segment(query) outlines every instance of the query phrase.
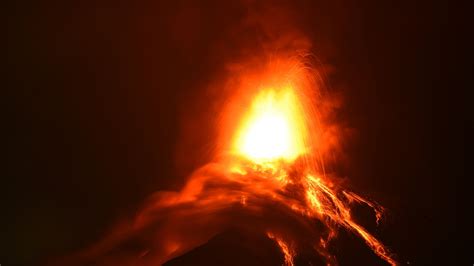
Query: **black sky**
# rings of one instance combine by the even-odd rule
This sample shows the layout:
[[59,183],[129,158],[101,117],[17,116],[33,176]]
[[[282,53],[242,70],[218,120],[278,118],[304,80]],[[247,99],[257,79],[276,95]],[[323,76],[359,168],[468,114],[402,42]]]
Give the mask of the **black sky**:
[[[232,30],[245,15],[245,5],[236,1],[176,1],[168,4],[163,1],[89,3],[74,1],[55,3],[14,3],[7,15],[7,56],[6,139],[6,169],[2,173],[3,195],[0,265],[35,265],[85,247],[100,238],[114,221],[134,213],[147,196],[160,189],[177,189],[193,169],[209,160],[209,148],[212,144],[212,123],[203,123],[187,153],[179,145],[183,131],[182,116],[204,120],[212,114],[207,109],[212,98],[204,89],[222,70],[226,63],[244,54],[239,46],[251,47],[252,40],[233,42]],[[399,257],[401,263],[417,265],[446,265],[465,257],[472,263],[472,257],[458,241],[459,235],[469,237],[471,229],[459,229],[457,183],[464,175],[464,142],[462,117],[451,112],[460,108],[454,101],[463,97],[453,81],[457,66],[452,59],[459,54],[452,42],[462,30],[450,24],[451,18],[446,5],[429,2],[394,1],[309,1],[283,2],[300,14],[298,23],[313,43],[313,53],[334,69],[328,80],[331,90],[346,99],[339,112],[343,125],[355,131],[344,143],[344,151],[348,160],[340,169],[357,191],[378,201],[389,210],[388,220],[375,232]],[[343,250],[341,265],[363,264],[366,258],[355,247],[339,244]],[[227,250],[223,253],[232,258],[223,239],[206,249]],[[213,251],[203,251],[202,260]]]

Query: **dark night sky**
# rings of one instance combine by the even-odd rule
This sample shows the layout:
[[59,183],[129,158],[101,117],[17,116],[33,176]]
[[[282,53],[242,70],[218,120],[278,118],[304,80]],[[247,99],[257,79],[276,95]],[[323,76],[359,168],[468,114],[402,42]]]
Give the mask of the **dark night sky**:
[[[204,123],[196,132],[196,139],[183,151],[182,143],[183,115],[204,121],[211,113],[207,108],[212,98],[204,89],[220,73],[227,61],[241,57],[241,46],[252,47],[252,38],[236,42],[231,30],[245,15],[244,5],[236,1],[180,1],[165,4],[158,1],[113,1],[87,4],[82,1],[63,1],[59,3],[17,3],[8,10],[7,53],[7,106],[6,171],[2,173],[3,195],[0,265],[34,265],[85,247],[100,238],[114,221],[134,213],[147,196],[160,189],[179,188],[192,169],[208,161],[211,142],[212,123]],[[449,24],[448,7],[440,4],[409,1],[306,1],[293,2],[292,9],[299,13],[299,24],[313,43],[313,53],[335,69],[328,81],[333,91],[345,97],[340,112],[344,125],[355,130],[356,134],[345,142],[344,151],[348,160],[341,171],[358,191],[375,199],[390,210],[388,220],[376,233],[399,257],[401,262],[416,265],[446,265],[464,255],[464,249],[458,245],[456,234],[470,235],[471,229],[460,231],[458,224],[456,186],[464,173],[463,162],[464,144],[461,117],[450,113],[460,108],[452,101],[461,94],[452,81],[457,53],[452,44],[455,27]],[[365,263],[357,248],[345,247],[348,251],[342,255],[341,265]],[[207,249],[227,250],[226,256],[235,257],[223,244],[210,244]]]

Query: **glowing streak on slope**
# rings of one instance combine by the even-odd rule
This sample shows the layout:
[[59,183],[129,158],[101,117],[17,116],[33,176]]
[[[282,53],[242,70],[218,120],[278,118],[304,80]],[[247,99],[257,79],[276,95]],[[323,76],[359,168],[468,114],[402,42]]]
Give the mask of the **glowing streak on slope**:
[[[356,233],[361,236],[369,247],[380,257],[392,265],[396,265],[396,262],[391,258],[390,254],[383,244],[374,237],[352,219],[348,203],[352,200],[356,200],[364,203],[373,208],[376,211],[377,223],[381,216],[381,212],[377,208],[375,203],[370,202],[351,192],[342,192],[349,200],[349,202],[345,202],[336,196],[334,192],[327,186],[323,183],[321,179],[308,175],[307,178],[307,198],[309,207],[317,214],[326,216],[338,224]],[[322,193],[321,197],[315,196]]]
[[284,256],[284,261],[285,261],[284,265],[287,266],[294,266],[293,258],[295,254],[292,248],[284,241],[280,238],[276,236],[272,233],[271,232],[267,232],[267,236],[271,239],[272,239],[277,243],[281,250]]

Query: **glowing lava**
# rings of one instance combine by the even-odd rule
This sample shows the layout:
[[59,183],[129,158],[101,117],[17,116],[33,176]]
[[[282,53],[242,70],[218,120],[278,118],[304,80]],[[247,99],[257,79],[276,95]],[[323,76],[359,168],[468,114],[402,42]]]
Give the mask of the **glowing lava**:
[[297,97],[291,88],[287,88],[277,91],[272,89],[262,91],[255,99],[241,129],[236,138],[234,150],[238,153],[256,162],[268,162],[278,159],[293,160],[305,152],[305,146],[306,130]]
[[[353,220],[351,213],[351,203],[365,204],[373,209],[378,223],[384,209],[377,204],[336,186],[322,173],[315,172],[315,161],[305,160],[305,163],[295,166],[294,162],[297,158],[308,157],[314,147],[309,147],[308,134],[308,124],[314,123],[315,114],[303,106],[292,85],[279,90],[271,89],[260,91],[255,97],[249,110],[236,134],[233,149],[238,154],[251,161],[251,165],[233,165],[231,172],[242,176],[244,181],[246,176],[258,175],[264,179],[252,179],[257,188],[252,189],[251,194],[256,195],[271,195],[273,201],[281,203],[296,212],[308,218],[316,218],[325,223],[329,231],[327,235],[320,238],[318,244],[314,247],[318,253],[326,258],[329,264],[336,264],[335,258],[327,252],[328,242],[337,235],[336,224],[360,236],[373,251],[381,258],[392,265],[396,264],[388,250],[373,236]],[[286,241],[269,230],[266,235],[271,239],[275,240],[284,255],[285,265],[293,265],[293,257],[297,254],[295,250],[289,247]],[[285,193],[293,193],[300,196],[296,200]],[[244,195],[243,205],[247,206],[247,200],[251,195]],[[270,183],[266,177],[275,177],[276,183]],[[268,183],[258,188],[259,183]],[[290,167],[294,172],[290,175]]]
[[[314,81],[315,71],[296,58],[286,59],[282,57],[280,65],[272,62],[262,69],[251,71],[242,75],[243,94],[236,93],[236,104],[224,112],[226,118],[219,125],[225,145],[218,149],[216,159],[198,169],[191,175],[182,189],[178,191],[161,191],[156,193],[128,226],[115,232],[82,254],[80,266],[103,260],[93,265],[160,265],[209,241],[212,237],[233,227],[242,230],[264,235],[273,240],[282,252],[282,259],[286,266],[294,266],[296,257],[302,254],[317,254],[329,265],[337,265],[337,260],[331,253],[331,240],[335,238],[339,230],[343,229],[359,237],[376,255],[389,264],[397,264],[389,250],[366,229],[359,225],[352,215],[353,204],[366,205],[373,209],[377,225],[383,213],[383,207],[344,188],[325,170],[323,160],[327,152],[323,146],[329,143],[327,136],[330,128],[324,124],[324,118],[320,110],[316,111],[315,105],[323,105],[322,100],[313,96],[311,92],[319,90],[319,84]],[[130,240],[142,239],[144,249],[136,254],[132,252],[129,257],[109,255],[117,248]]]

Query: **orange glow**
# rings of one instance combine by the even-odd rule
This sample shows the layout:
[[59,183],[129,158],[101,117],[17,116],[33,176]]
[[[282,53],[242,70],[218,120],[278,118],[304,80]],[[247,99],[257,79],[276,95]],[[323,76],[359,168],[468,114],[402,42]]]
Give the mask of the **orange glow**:
[[[322,98],[318,98],[319,84],[314,80],[315,70],[295,58],[289,59],[283,56],[277,63],[272,62],[264,67],[237,75],[243,82],[238,82],[235,98],[228,102],[218,128],[222,135],[217,142],[216,159],[193,172],[181,191],[156,193],[134,222],[131,231],[121,235],[133,235],[137,232],[147,232],[144,228],[160,225],[153,243],[155,248],[149,257],[150,263],[141,265],[160,265],[206,242],[215,235],[233,226],[254,232],[264,233],[277,243],[284,257],[284,265],[293,266],[298,252],[310,249],[325,259],[328,265],[337,265],[337,259],[330,253],[332,241],[339,230],[344,229],[361,238],[376,255],[391,265],[397,264],[390,251],[374,236],[354,219],[351,213],[354,204],[363,204],[373,209],[375,218],[378,225],[384,211],[379,205],[343,188],[335,177],[328,175],[323,161],[332,154],[327,154],[336,137],[334,126],[329,126],[325,118]],[[107,249],[110,244],[105,240],[96,249]]]
[[249,113],[246,117],[242,127],[238,132],[234,146],[234,150],[238,153],[258,163],[272,161],[278,159],[293,160],[298,156],[305,152],[305,141],[306,130],[297,98],[292,88],[286,88],[279,91],[272,89],[262,91],[254,100],[250,109]]
[[[314,150],[314,140],[323,137],[317,133],[326,130],[321,123],[315,123],[322,118],[302,100],[298,95],[307,95],[307,91],[313,89],[306,85],[310,84],[308,73],[299,68],[293,69],[288,75],[290,82],[286,83],[288,79],[280,84],[273,82],[269,89],[263,89],[255,94],[234,135],[232,150],[234,154],[240,155],[250,161],[250,165],[231,160],[231,173],[238,175],[242,184],[252,183],[243,194],[242,205],[249,207],[249,199],[254,195],[258,197],[266,196],[275,202],[279,202],[293,211],[309,218],[315,218],[325,222],[329,231],[327,236],[319,239],[319,244],[315,247],[318,252],[328,260],[328,264],[335,264],[335,259],[327,251],[329,241],[337,235],[335,224],[354,233],[363,239],[376,255],[392,265],[396,265],[395,261],[384,245],[362,227],[354,221],[351,215],[351,204],[355,203],[364,204],[374,209],[377,222],[381,219],[383,209],[378,204],[371,202],[352,192],[346,191],[336,186],[322,173],[317,172],[316,162],[311,160],[315,155],[324,156],[323,150]],[[281,237],[277,237],[273,233],[267,232],[267,236],[276,241],[284,256],[286,266],[293,266],[293,258],[297,253]],[[296,200],[283,194],[291,187],[296,185],[302,189],[301,198]],[[306,157],[303,164],[295,164],[296,159]],[[264,178],[247,180],[254,174]],[[290,169],[296,170],[298,174],[290,176]],[[281,69],[272,69],[277,74]],[[315,124],[322,128],[315,130]],[[320,147],[326,143],[319,143]]]
[[273,239],[278,245],[282,251],[284,256],[284,261],[285,261],[284,265],[287,266],[294,266],[293,258],[295,254],[294,253],[294,252],[288,244],[280,238],[275,236],[275,235],[270,232],[267,232],[267,236],[271,239]]

